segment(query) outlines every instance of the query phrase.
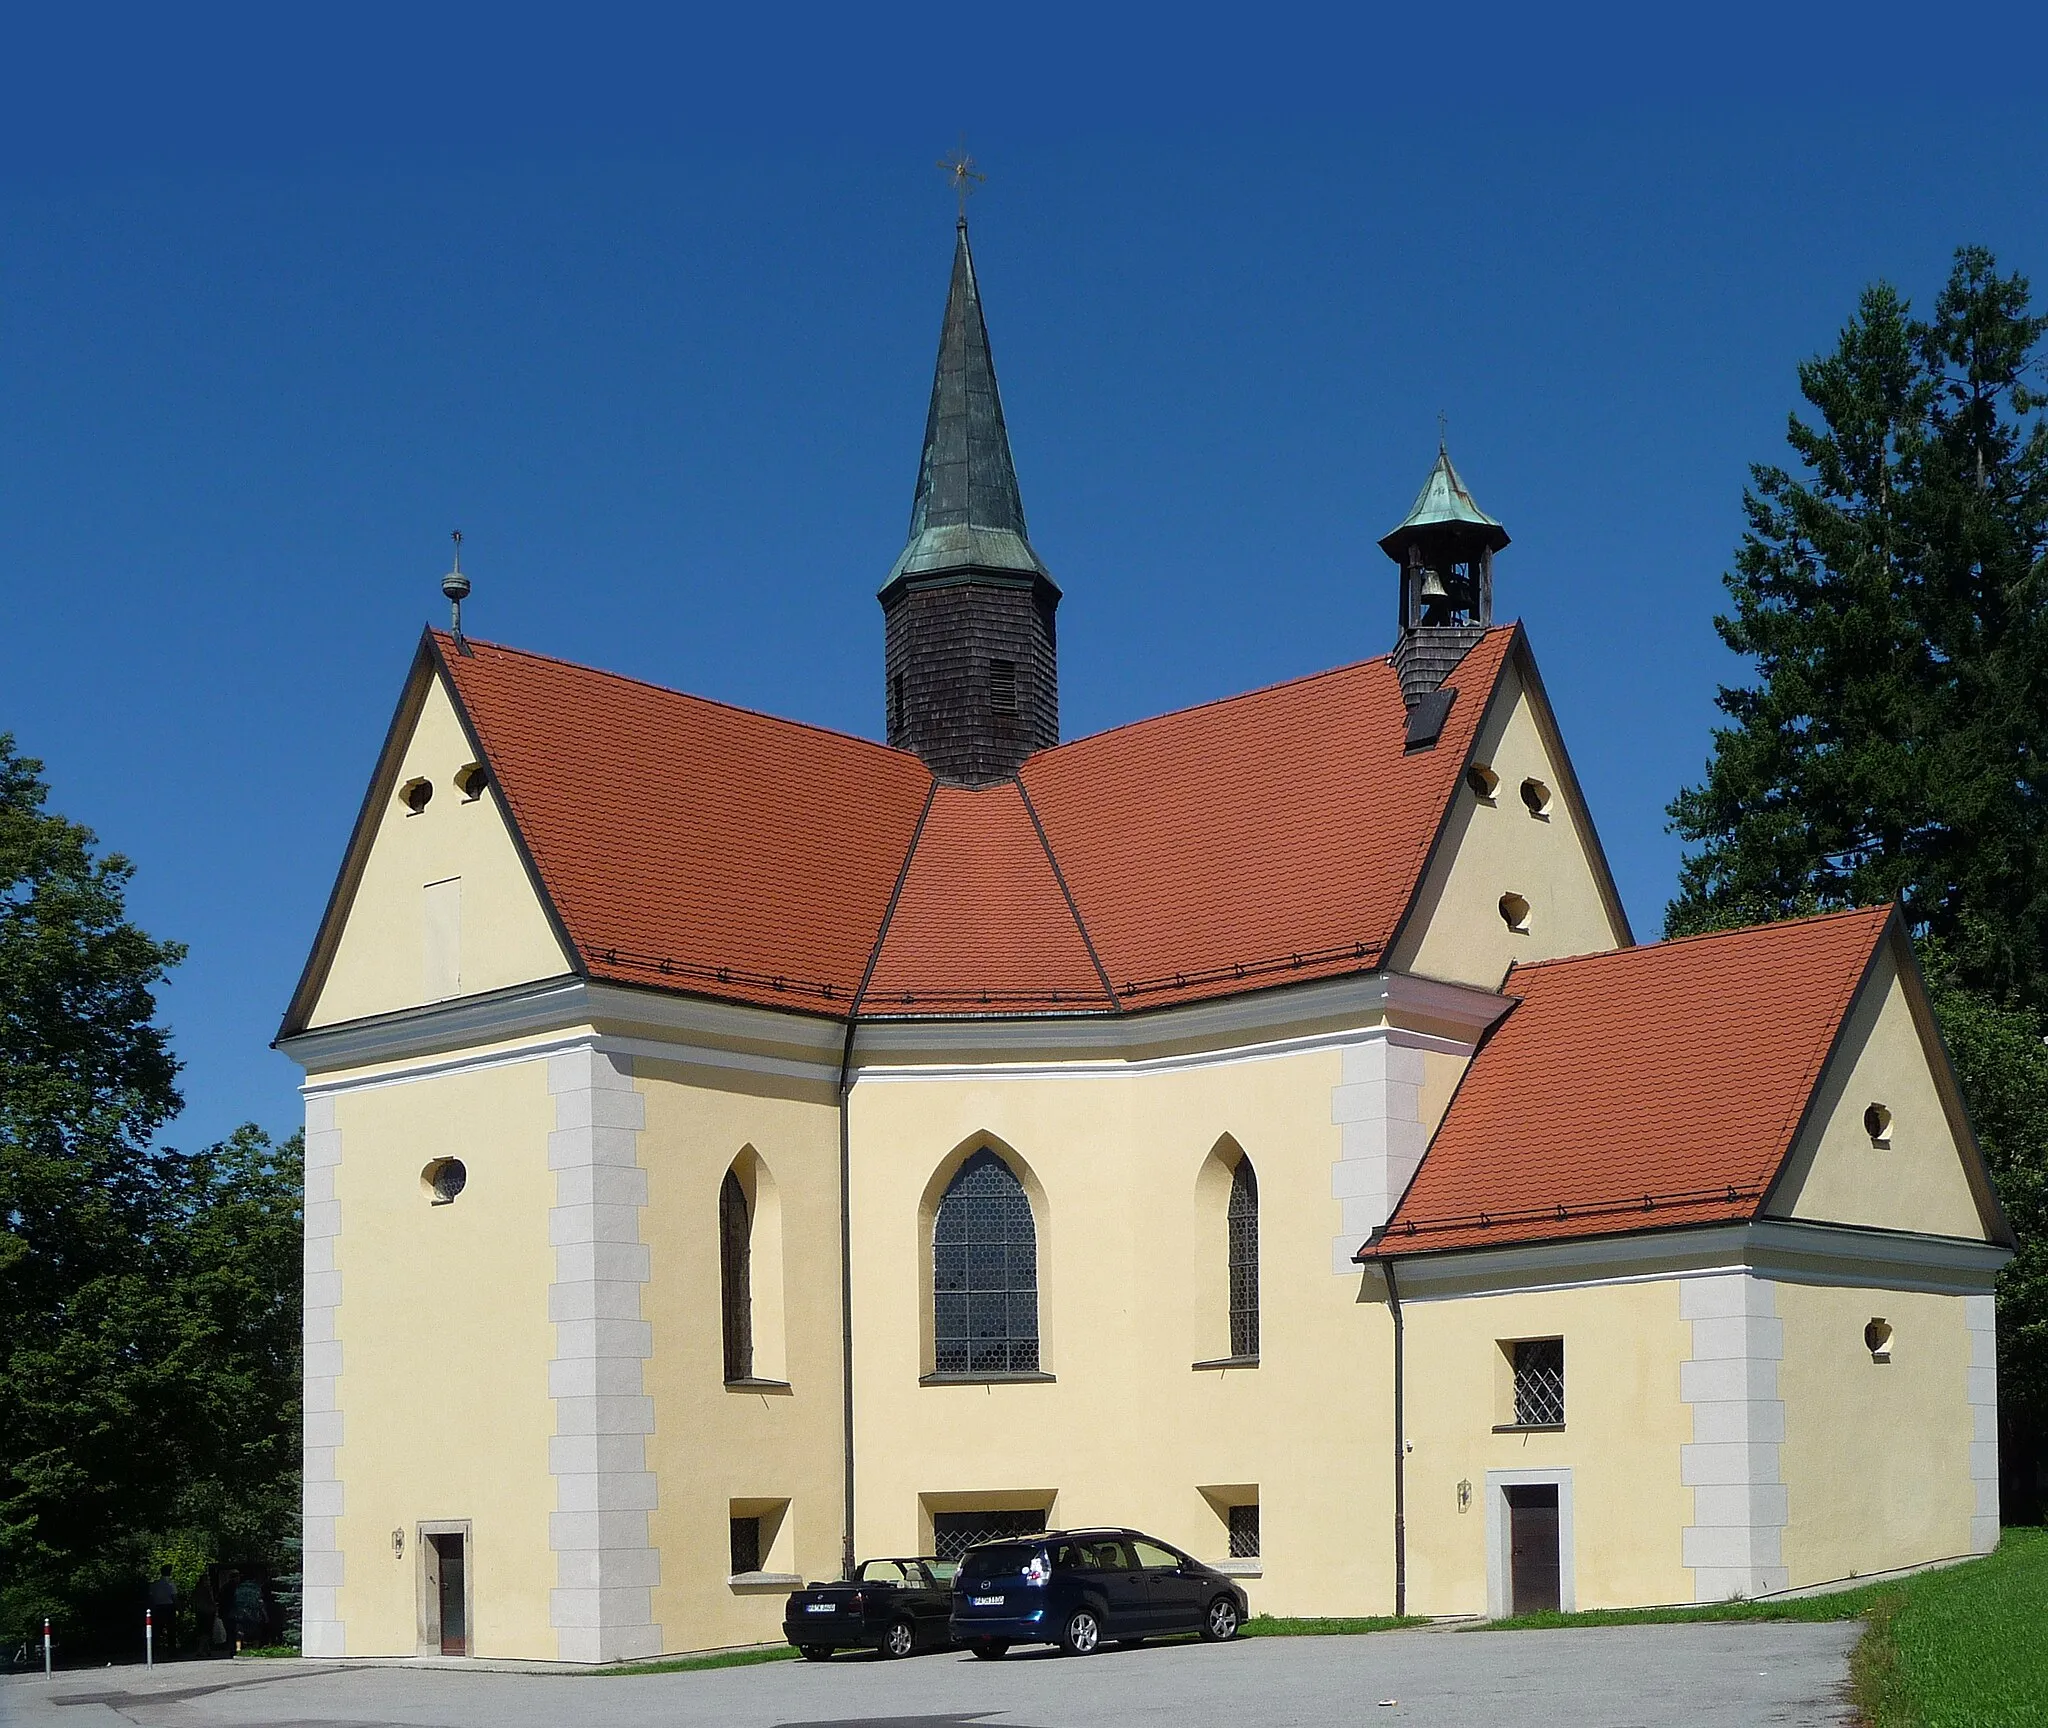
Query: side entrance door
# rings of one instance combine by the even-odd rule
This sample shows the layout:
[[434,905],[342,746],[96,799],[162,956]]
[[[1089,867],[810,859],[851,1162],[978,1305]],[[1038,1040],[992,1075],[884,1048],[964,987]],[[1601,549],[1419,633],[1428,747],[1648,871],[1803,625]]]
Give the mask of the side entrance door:
[[466,1608],[466,1537],[462,1532],[425,1534],[421,1547],[423,1603],[426,1621],[423,1643],[429,1651],[437,1647],[442,1655],[467,1656],[470,1652]]
[[1510,1612],[1516,1615],[1557,1611],[1560,1606],[1559,1498],[1556,1484],[1508,1486],[1504,1491],[1508,1504],[1510,1544]]

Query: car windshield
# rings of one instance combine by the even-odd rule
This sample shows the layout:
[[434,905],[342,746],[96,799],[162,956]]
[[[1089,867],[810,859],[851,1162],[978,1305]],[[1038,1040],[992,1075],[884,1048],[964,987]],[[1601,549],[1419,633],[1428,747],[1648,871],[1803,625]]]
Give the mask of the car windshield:
[[960,1575],[963,1580],[972,1581],[983,1578],[1021,1573],[1034,1555],[1040,1551],[1040,1545],[1029,1543],[1003,1543],[968,1550],[960,1563]]

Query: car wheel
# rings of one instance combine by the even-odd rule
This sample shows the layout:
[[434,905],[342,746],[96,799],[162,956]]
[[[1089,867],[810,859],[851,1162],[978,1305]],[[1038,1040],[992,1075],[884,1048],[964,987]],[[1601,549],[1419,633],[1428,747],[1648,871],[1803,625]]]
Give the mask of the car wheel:
[[1230,1596],[1219,1596],[1208,1605],[1201,1631],[1202,1639],[1209,1641],[1227,1641],[1235,1637],[1239,1629],[1240,1617],[1236,1602]]
[[903,1658],[913,1653],[916,1642],[915,1630],[909,1620],[899,1619],[890,1624],[884,1633],[879,1652],[886,1658]]
[[809,1661],[826,1661],[833,1655],[833,1648],[829,1646],[811,1645],[803,1645],[798,1647],[802,1658]]
[[1061,1643],[1068,1654],[1082,1656],[1093,1654],[1099,1648],[1101,1637],[1100,1623],[1092,1611],[1084,1608],[1076,1611],[1067,1621],[1062,1634]]
[[978,1658],[989,1660],[999,1659],[1005,1656],[1009,1647],[1006,1642],[995,1640],[977,1640],[970,1645],[973,1654]]

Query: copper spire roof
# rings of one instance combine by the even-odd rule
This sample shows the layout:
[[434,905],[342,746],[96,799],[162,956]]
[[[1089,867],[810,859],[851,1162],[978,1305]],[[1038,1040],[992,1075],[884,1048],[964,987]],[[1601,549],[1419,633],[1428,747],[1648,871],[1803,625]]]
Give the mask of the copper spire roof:
[[1401,545],[1418,531],[1460,526],[1481,530],[1479,537],[1491,551],[1499,551],[1509,544],[1509,534],[1499,522],[1481,510],[1451,463],[1446,446],[1440,444],[1438,455],[1407,517],[1378,542],[1390,557],[1399,558]]
[[908,540],[883,589],[901,579],[963,568],[1051,578],[1029,541],[965,223],[958,223],[956,245]]

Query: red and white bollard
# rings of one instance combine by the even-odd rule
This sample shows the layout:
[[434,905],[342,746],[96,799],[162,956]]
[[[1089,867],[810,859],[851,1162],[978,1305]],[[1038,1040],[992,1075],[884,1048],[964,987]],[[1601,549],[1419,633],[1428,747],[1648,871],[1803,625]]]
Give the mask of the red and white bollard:
[[145,1669],[153,1668],[153,1608],[145,1608]]
[[45,1676],[50,1677],[52,1665],[52,1648],[50,1618],[45,1616],[43,1622],[43,1663]]

